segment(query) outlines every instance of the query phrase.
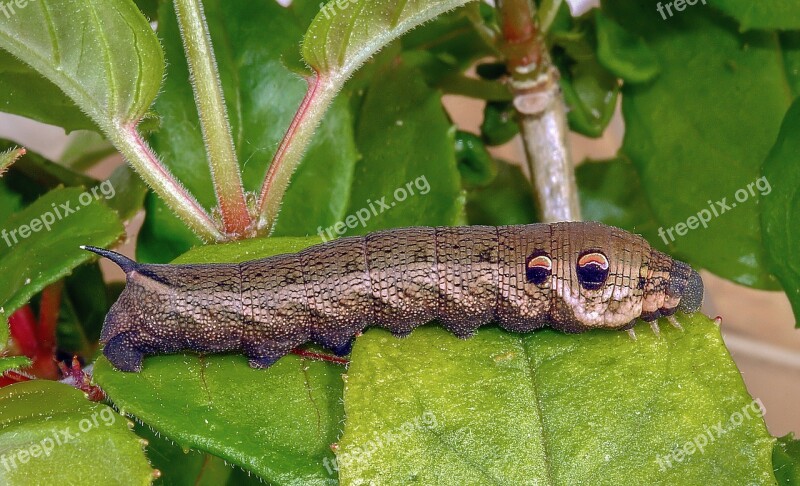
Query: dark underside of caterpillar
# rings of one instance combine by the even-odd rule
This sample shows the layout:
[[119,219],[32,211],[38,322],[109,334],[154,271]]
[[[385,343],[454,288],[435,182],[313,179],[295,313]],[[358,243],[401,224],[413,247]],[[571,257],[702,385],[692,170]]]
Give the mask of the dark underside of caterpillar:
[[267,367],[302,343],[315,342],[341,355],[348,353],[354,336],[370,325],[384,327],[400,337],[432,319],[464,339],[491,321],[510,331],[527,332],[546,326],[571,334],[592,329],[629,330],[638,318],[651,322],[679,311],[696,312],[702,303],[703,287],[699,274],[687,265],[651,248],[642,237],[596,222],[488,227],[419,227],[395,229],[328,242],[301,251],[237,264],[172,265],[140,264],[111,251],[90,247],[85,248],[116,262],[127,274],[126,288],[107,315],[101,338],[106,356],[119,370],[140,371],[144,356],[185,351],[205,353],[241,351],[249,358],[252,367]]

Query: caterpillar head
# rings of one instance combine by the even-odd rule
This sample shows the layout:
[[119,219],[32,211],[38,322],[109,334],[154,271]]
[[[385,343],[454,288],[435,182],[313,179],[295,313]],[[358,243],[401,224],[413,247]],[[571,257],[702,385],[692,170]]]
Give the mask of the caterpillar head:
[[549,316],[554,327],[569,332],[580,332],[592,328],[624,329],[632,325],[638,317],[648,321],[680,311],[691,313],[700,309],[703,297],[703,284],[699,274],[688,265],[655,250],[641,237],[600,223],[558,223],[551,226],[550,242],[560,243],[547,249],[534,246],[526,262],[526,281],[538,285],[539,291],[552,292]]

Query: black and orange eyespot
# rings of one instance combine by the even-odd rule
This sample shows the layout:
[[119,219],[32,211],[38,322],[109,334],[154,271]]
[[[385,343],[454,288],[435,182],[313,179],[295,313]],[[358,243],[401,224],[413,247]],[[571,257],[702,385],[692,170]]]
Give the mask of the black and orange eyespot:
[[579,257],[576,268],[576,274],[581,285],[588,290],[596,290],[602,287],[608,277],[609,271],[609,263],[608,259],[603,253],[595,251],[589,251],[584,253]]
[[526,262],[526,277],[528,282],[538,285],[542,285],[550,276],[552,272],[552,260],[547,255],[542,252],[537,252],[529,256]]

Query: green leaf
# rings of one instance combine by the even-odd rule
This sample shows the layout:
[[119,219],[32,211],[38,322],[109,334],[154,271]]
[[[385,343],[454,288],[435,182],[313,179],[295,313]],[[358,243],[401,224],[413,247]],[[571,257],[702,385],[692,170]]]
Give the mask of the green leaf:
[[[142,373],[125,373],[114,370],[105,358],[98,359],[93,375],[116,405],[149,425],[182,447],[211,453],[247,470],[274,484],[336,484],[336,475],[327,470],[323,461],[339,433],[343,414],[341,401],[343,368],[326,362],[310,361],[290,354],[266,370],[251,369],[242,355],[218,355],[201,358],[196,356],[171,355],[146,358]],[[177,261],[183,263],[236,262],[296,251],[320,241],[315,238],[272,238],[248,240],[222,245],[197,248]]]
[[796,162],[800,148],[800,97],[792,106],[785,117],[777,141],[763,164],[763,175],[762,188],[765,182],[770,188],[770,193],[761,200],[761,222],[769,268],[779,279],[793,307],[796,323],[800,327],[800,265],[792,258],[787,257],[800,249],[800,233],[796,222],[800,216],[800,200],[797,195],[800,190],[800,168]]
[[[137,425],[134,430],[138,435],[148,441],[147,454],[152,466],[162,472],[157,484],[172,486],[218,486],[228,484],[236,484],[229,481],[235,470],[233,466],[226,464],[223,459],[207,454],[184,450],[167,439],[155,434],[147,425]],[[259,480],[252,477],[251,484]]]
[[356,139],[363,158],[357,165],[348,209],[341,225],[324,228],[326,240],[344,234],[362,234],[373,230],[413,225],[455,225],[463,209],[463,199],[460,195],[460,177],[456,163],[455,148],[455,130],[443,109],[440,94],[426,86],[416,70],[393,64],[375,75],[358,116]]
[[96,130],[96,124],[89,119],[62,90],[33,69],[7,52],[0,49],[0,111],[24,116],[41,122],[63,127],[68,131],[84,129]]
[[[61,185],[74,186],[91,186],[97,181],[92,178],[53,162],[49,160],[37,153],[29,151],[25,151],[23,155],[13,167],[13,171],[22,174],[29,180],[33,182],[43,190],[53,189]],[[15,143],[5,140],[0,140],[0,151],[7,148],[10,150],[15,147]]]
[[487,144],[491,146],[495,146],[504,144],[508,142],[519,133],[519,124],[517,123],[516,112],[511,102],[487,102],[484,109],[484,117],[480,128],[482,137]]
[[285,357],[267,370],[250,369],[244,356],[217,355],[201,359],[195,356],[163,356],[148,358],[142,373],[125,373],[114,370],[105,358],[100,358],[95,365],[95,378],[118,407],[142,420],[182,447],[211,453],[248,470],[273,484],[335,484],[335,475],[328,473],[323,464],[323,458],[339,432],[339,423],[342,418],[340,368],[327,363],[306,361],[296,356]]
[[777,480],[777,484],[783,486],[792,486],[800,484],[800,441],[795,439],[791,433],[783,437],[778,438],[773,449],[773,463],[774,473]]
[[660,70],[657,59],[642,38],[633,35],[607,16],[598,10],[595,14],[597,34],[597,58],[600,64],[617,76],[625,81],[633,83],[644,83],[654,78]]
[[456,155],[458,163],[458,168],[465,186],[479,187],[489,185],[497,174],[497,164],[479,137],[469,132],[458,130],[456,133]]
[[[23,210],[8,219],[0,232],[0,273],[5,277],[0,290],[0,318],[4,324],[0,328],[0,343],[7,340],[7,327],[4,322],[11,314],[46,286],[66,276],[76,267],[91,258],[91,254],[79,248],[80,245],[109,246],[123,234],[123,228],[116,214],[92,197],[88,205],[81,204],[87,198],[81,188],[62,188],[51,191]],[[69,206],[69,213],[63,205]]]
[[[762,418],[759,403],[751,399],[724,345],[717,325],[700,314],[679,317],[686,331],[666,327],[658,337],[643,323],[637,327],[639,339],[635,342],[622,332],[596,331],[574,336],[547,330],[521,336],[494,328],[481,330],[475,337],[462,341],[437,326],[421,327],[403,341],[382,330],[370,330],[357,340],[345,386],[346,429],[336,451],[341,484],[405,484],[413,481],[422,484],[650,484],[654,478],[669,484],[772,484],[772,442]],[[715,426],[725,427],[724,433],[717,437]]]
[[485,187],[469,191],[466,210],[469,223],[475,225],[488,225],[495,226],[533,223],[539,221],[538,212],[529,182],[518,166],[507,163],[500,163],[498,167],[498,173],[492,183]]
[[65,285],[62,293],[57,332],[58,349],[67,353],[80,355],[88,359],[92,357],[97,348],[103,322],[111,304],[99,265],[99,264],[80,265],[65,280]]
[[107,180],[97,184],[97,186],[103,195],[106,205],[115,210],[122,221],[126,221],[132,218],[143,208],[144,202],[148,189],[145,184],[128,165],[120,165]]
[[642,235],[654,246],[662,250],[666,250],[666,245],[658,235],[654,216],[644,194],[638,174],[629,162],[618,159],[607,161],[586,161],[576,169],[576,179],[578,183],[583,218],[588,221],[598,221]]
[[787,77],[787,81],[791,90],[793,96],[800,96],[800,32],[794,31],[780,34],[779,38],[782,49],[783,61]]
[[[643,38],[655,55],[663,72],[647,85],[624,84],[623,89],[623,113],[627,129],[621,153],[635,164],[658,223],[670,244],[672,253],[698,268],[705,268],[716,274],[744,285],[760,288],[776,288],[775,282],[766,269],[765,254],[758,222],[759,203],[769,197],[750,190],[760,175],[760,166],[777,136],[779,123],[792,99],[778,36],[764,31],[740,36],[734,25],[712,9],[696,6],[692,11],[664,21],[655,12],[655,1],[618,0],[604,3],[604,12],[636,36]],[[697,225],[700,216],[709,219],[705,227]]]
[[[761,29],[768,30],[800,30],[800,11],[796,2],[792,0],[773,0],[768,2],[745,0],[715,0],[707,5],[721,10],[738,21],[742,31]],[[701,9],[706,4],[705,0],[700,0],[696,7]],[[683,12],[688,15],[692,12]]]
[[[17,10],[0,24],[0,47],[27,64],[59,88],[85,113],[99,126],[108,131],[119,131],[122,125],[131,125],[143,117],[158,92],[163,72],[164,60],[157,38],[144,17],[131,0],[115,0],[82,2],[76,1],[37,0],[25,3],[24,7],[16,3]],[[19,113],[30,117],[32,113]],[[34,104],[42,104],[38,98]]]
[[463,72],[472,66],[477,60],[491,56],[496,57],[499,53],[491,39],[481,32],[487,27],[482,23],[481,10],[482,4],[478,2],[471,2],[450,12],[440,15],[412,30],[400,39],[404,50],[409,51],[425,52],[438,59],[452,71]]
[[26,357],[22,356],[14,356],[10,357],[0,357],[0,374],[4,373],[4,372],[9,370],[13,370],[26,367],[31,365],[31,360]]
[[611,119],[616,108],[616,102],[619,91],[619,83],[615,76],[598,62],[596,43],[594,9],[580,18],[574,19],[571,30],[552,32],[551,39],[554,44],[553,59],[562,76],[560,83],[566,103],[570,109],[568,113],[568,121],[572,130],[590,137],[600,137]]
[[116,150],[111,143],[106,140],[102,135],[94,131],[83,130],[75,132],[70,135],[68,143],[58,160],[60,164],[75,170],[80,171],[85,170],[95,165],[116,152]]
[[129,429],[127,420],[108,406],[88,401],[83,393],[69,386],[45,380],[35,380],[0,388],[0,441],[3,445],[3,465],[0,469],[0,482],[8,486],[38,484],[55,481],[66,484],[113,484],[150,485],[153,479],[153,472],[145,457],[140,440]]
[[[249,192],[258,191],[277,147],[301,102],[307,84],[283,64],[290,52],[297,54],[305,26],[299,23],[294,12],[273,2],[225,2],[213,0],[203,2],[215,51],[245,188]],[[282,209],[274,235],[303,235],[315,233],[318,226],[333,224],[344,216],[357,155],[353,137],[353,122],[345,95],[334,103],[319,129],[283,200]],[[191,86],[186,81],[189,75],[172,4],[165,2],[160,13],[159,31],[169,60],[165,88],[154,107],[164,122],[161,128],[152,138],[153,146],[176,177],[208,208],[216,201],[209,173]],[[169,261],[200,242],[158,197],[150,195],[146,202],[147,216],[138,240],[137,255],[143,261]]]
[[23,207],[22,198],[19,193],[10,188],[6,180],[0,177],[0,226],[5,227],[6,220]]

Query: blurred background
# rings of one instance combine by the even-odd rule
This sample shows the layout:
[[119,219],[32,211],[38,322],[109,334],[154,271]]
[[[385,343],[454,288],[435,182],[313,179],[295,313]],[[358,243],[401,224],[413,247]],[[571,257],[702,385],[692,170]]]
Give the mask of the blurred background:
[[[754,398],[759,398],[766,408],[765,418],[772,436],[782,436],[791,431],[800,432],[800,417],[795,408],[800,398],[800,330],[796,330],[790,305],[784,293],[753,290],[716,277],[708,272],[702,272],[706,288],[705,304],[702,311],[711,317],[722,316],[722,329],[726,344],[739,368],[749,391]],[[0,138],[9,139],[52,160],[58,161],[69,139],[62,129],[37,123],[17,116],[0,114]],[[575,134],[571,135],[572,158],[577,163],[588,158],[597,160],[613,157],[620,146],[625,129],[618,109],[614,119],[601,139],[591,139]],[[457,96],[445,96],[446,106],[455,122],[465,130],[478,133],[482,115],[482,102]],[[522,144],[518,137],[507,144],[492,150],[494,154],[505,160],[519,161],[523,159]],[[127,241],[120,251],[130,256],[134,255],[133,243],[142,220],[141,214],[126,223]],[[122,161],[119,156],[114,156],[93,168],[90,174],[98,178],[107,178]],[[123,274],[109,261],[101,261],[107,278],[122,280]],[[579,14],[592,6],[595,1],[573,0],[570,5],[574,14]]]

